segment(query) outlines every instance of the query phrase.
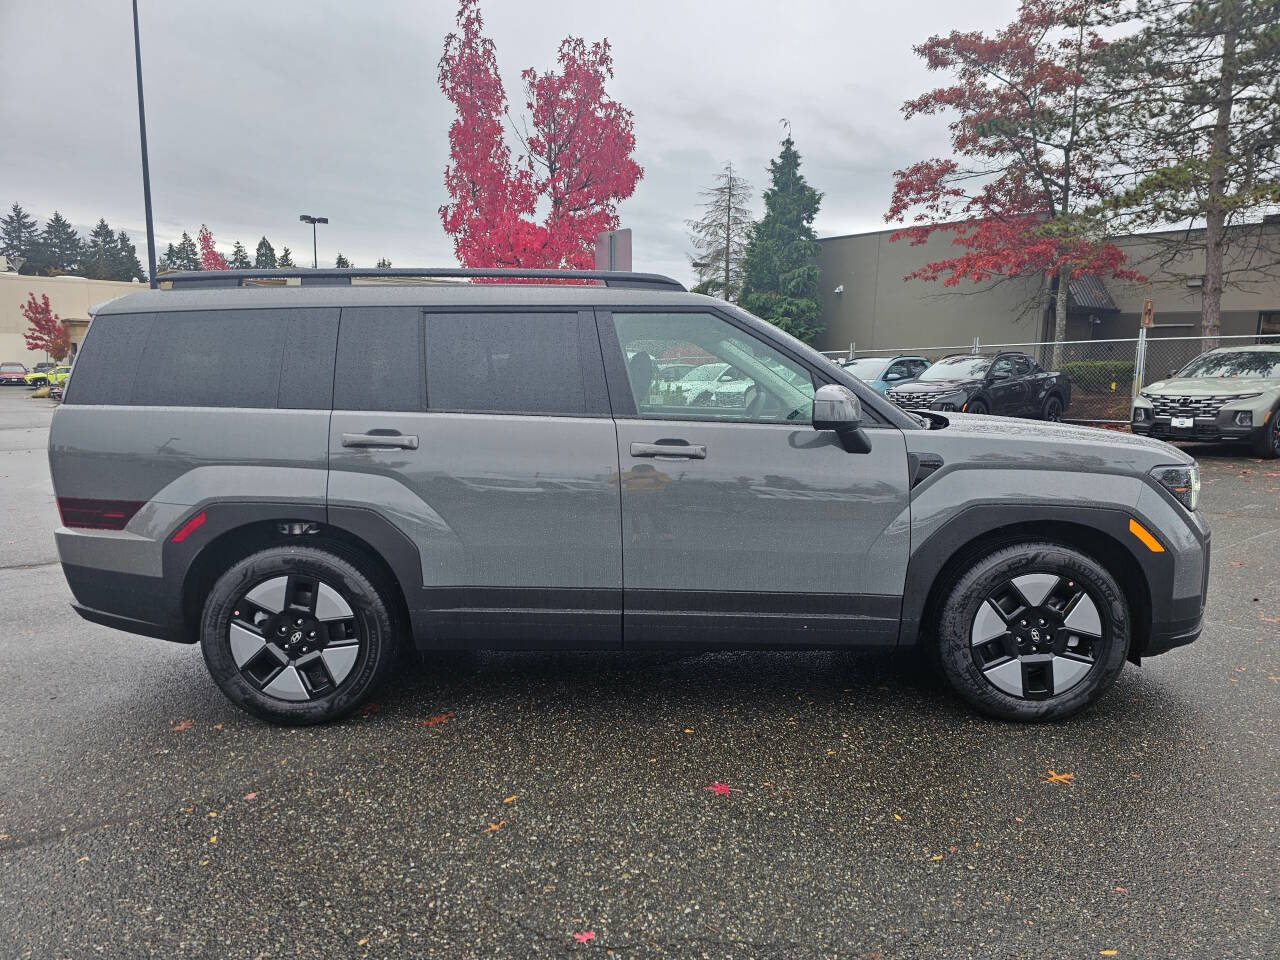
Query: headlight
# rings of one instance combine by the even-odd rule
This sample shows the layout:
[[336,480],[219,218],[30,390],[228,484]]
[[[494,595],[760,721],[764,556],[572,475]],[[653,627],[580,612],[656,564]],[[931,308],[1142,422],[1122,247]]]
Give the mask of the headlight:
[[1142,422],[1146,420],[1148,411],[1148,408],[1135,406],[1132,412],[1132,422]]
[[937,398],[930,407],[946,410],[959,410],[968,399],[968,395],[963,391],[956,391]]
[[1197,510],[1201,484],[1199,465],[1192,465],[1164,466],[1154,468],[1151,472],[1152,476],[1181,503],[1190,511]]

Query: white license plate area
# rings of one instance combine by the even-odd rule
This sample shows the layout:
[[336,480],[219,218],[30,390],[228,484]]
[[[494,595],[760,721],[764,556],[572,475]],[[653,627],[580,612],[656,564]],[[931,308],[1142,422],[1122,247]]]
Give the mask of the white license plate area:
[[1194,417],[1185,417],[1175,416],[1171,418],[1171,427],[1175,429],[1192,429],[1194,426]]

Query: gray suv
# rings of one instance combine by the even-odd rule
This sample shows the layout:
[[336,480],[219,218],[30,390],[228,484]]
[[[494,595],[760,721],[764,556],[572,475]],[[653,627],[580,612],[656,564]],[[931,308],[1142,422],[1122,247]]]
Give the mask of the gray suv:
[[[214,680],[232,701],[261,718],[300,725],[348,714],[393,670],[399,652],[467,648],[626,649],[903,647],[922,644],[962,698],[987,715],[1019,720],[1059,719],[1094,701],[1130,662],[1193,641],[1201,631],[1210,535],[1196,508],[1200,481],[1194,460],[1164,442],[1079,427],[948,413],[903,411],[814,350],[737,308],[649,274],[429,270],[178,273],[169,288],[132,294],[98,307],[50,434],[50,465],[62,523],[55,537],[77,611],[93,623],[200,647]],[[696,399],[660,371],[672,366],[726,365],[746,382],[728,398]]]

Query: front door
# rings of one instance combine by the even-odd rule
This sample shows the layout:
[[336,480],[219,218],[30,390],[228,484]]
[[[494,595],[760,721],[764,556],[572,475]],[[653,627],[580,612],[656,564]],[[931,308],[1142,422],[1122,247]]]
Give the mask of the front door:
[[420,645],[463,645],[618,647],[621,641],[621,562],[619,489],[615,431],[609,412],[599,345],[592,314],[573,311],[440,312],[395,308],[345,308],[341,315],[334,408],[330,431],[329,509],[371,509],[392,522],[416,549],[421,565],[421,589],[405,587]]
[[[729,645],[895,644],[909,545],[908,470],[903,433],[890,425],[869,428],[870,453],[847,453],[834,433],[811,429],[814,376],[806,364],[717,313],[617,312],[598,314],[616,422],[621,476],[625,645],[722,643]],[[690,367],[675,380],[663,376],[666,367]]]
[[995,359],[988,374],[989,381],[988,393],[992,401],[990,413],[1008,416],[1020,416],[1025,410],[1027,388],[1025,379],[1017,378],[1014,357],[1010,355],[1001,355]]

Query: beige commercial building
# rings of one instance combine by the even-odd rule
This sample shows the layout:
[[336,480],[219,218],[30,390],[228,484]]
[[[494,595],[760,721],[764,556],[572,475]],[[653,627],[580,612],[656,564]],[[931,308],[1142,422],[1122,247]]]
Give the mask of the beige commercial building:
[[23,336],[29,325],[20,308],[27,302],[29,293],[34,293],[37,300],[47,294],[53,312],[69,324],[73,352],[78,349],[88,327],[90,307],[140,289],[142,285],[128,282],[94,280],[70,276],[46,277],[21,275],[12,271],[0,270],[0,362],[18,361],[29,367],[47,359],[44,353],[28,350]]
[[[920,348],[971,344],[976,336],[986,343],[1026,343],[1052,339],[1039,282],[1018,280],[992,284],[962,283],[957,287],[903,278],[925,264],[958,255],[949,235],[935,234],[925,245],[913,246],[906,240],[891,242],[892,230],[819,239],[824,330],[816,344],[823,350],[890,348]],[[1130,264],[1150,279],[1145,284],[1090,277],[1072,283],[1067,339],[1081,340],[1135,337],[1145,298],[1154,300],[1156,336],[1199,336],[1203,260],[1163,265],[1158,235],[1126,237],[1121,243]],[[1262,240],[1244,244],[1252,257],[1247,286],[1228,288],[1222,300],[1222,335],[1280,335],[1280,270],[1275,255],[1261,252],[1266,249],[1280,250],[1280,226],[1250,227]]]

